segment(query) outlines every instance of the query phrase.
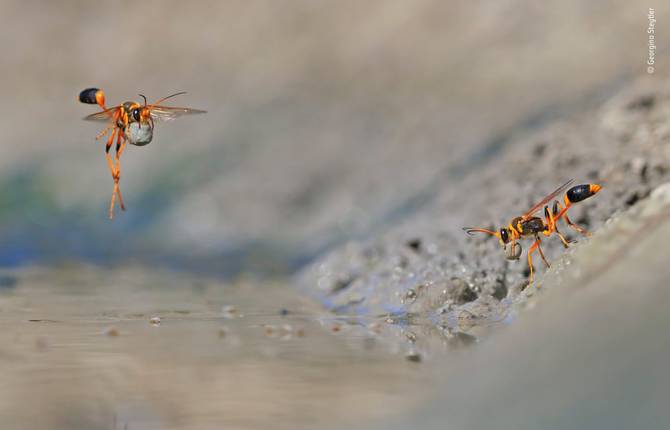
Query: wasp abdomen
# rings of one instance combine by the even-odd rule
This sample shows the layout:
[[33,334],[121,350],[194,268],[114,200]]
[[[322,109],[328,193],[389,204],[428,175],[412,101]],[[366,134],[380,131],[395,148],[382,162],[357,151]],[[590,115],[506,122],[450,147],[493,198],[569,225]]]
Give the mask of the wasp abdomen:
[[582,201],[592,196],[598,192],[601,188],[601,186],[594,184],[583,184],[581,185],[577,185],[569,189],[566,194],[566,198],[570,203],[574,203]]
[[96,97],[96,93],[100,90],[97,88],[89,88],[80,92],[79,97],[79,101],[83,103],[92,104],[97,104]]
[[90,104],[97,104],[103,106],[105,101],[105,99],[103,91],[97,88],[89,88],[80,92],[79,97],[79,101],[83,103]]

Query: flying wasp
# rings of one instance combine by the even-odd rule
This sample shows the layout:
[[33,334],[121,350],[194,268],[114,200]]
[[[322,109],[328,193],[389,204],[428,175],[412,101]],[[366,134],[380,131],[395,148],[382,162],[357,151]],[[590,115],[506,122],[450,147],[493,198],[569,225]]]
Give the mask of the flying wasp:
[[[533,274],[532,253],[537,249],[546,266],[550,267],[540,246],[541,242],[540,235],[550,236],[555,232],[566,249],[570,243],[558,229],[557,222],[562,219],[573,229],[585,236],[591,235],[588,231],[572,222],[568,216],[567,212],[571,205],[582,201],[594,195],[601,190],[601,186],[596,184],[584,184],[572,186],[572,178],[534,205],[524,214],[515,218],[505,227],[501,227],[497,232],[483,228],[466,227],[462,229],[470,235],[475,232],[485,233],[497,237],[506,253],[506,257],[511,260],[518,259],[522,253],[521,245],[516,242],[520,239],[525,238],[535,239],[527,254],[529,269],[529,283],[533,283]],[[535,215],[544,205],[544,219]],[[563,197],[563,204],[558,200],[554,199],[567,189]],[[547,204],[552,200],[554,200],[551,211]]]
[[[117,197],[121,209],[126,210],[119,187],[120,173],[120,157],[128,143],[137,146],[146,146],[152,141],[155,122],[171,120],[183,115],[203,113],[207,111],[189,108],[165,106],[161,105],[165,100],[186,93],[180,92],[162,98],[151,104],[147,104],[147,98],[141,94],[144,104],[131,101],[109,108],[105,104],[105,95],[103,91],[97,88],[89,88],[82,91],[79,95],[79,101],[88,104],[95,104],[101,107],[102,111],[86,116],[84,120],[103,121],[109,123],[96,137],[96,141],[109,133],[105,149],[105,154],[109,170],[114,181],[114,187],[109,208],[109,218],[113,219],[115,203]],[[110,149],[116,143],[114,160],[110,154]]]

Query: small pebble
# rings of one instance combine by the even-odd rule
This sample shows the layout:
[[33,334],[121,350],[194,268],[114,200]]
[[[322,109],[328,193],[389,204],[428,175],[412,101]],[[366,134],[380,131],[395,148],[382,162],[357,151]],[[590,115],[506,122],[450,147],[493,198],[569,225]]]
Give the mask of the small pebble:
[[415,351],[409,351],[405,356],[406,360],[410,361],[411,362],[418,363],[422,361],[422,357],[421,354]]
[[414,303],[417,297],[417,292],[413,289],[409,289],[406,293],[403,300],[403,303],[410,304]]
[[222,309],[222,314],[223,318],[230,319],[232,319],[238,317],[239,315],[238,309],[234,306],[230,305],[224,305]]
[[405,335],[407,340],[411,343],[415,343],[417,338],[416,339],[416,334],[412,332],[406,332]]
[[220,327],[218,330],[218,337],[221,338],[225,338],[228,334],[228,329],[225,327]]
[[419,238],[415,238],[408,240],[406,243],[407,246],[416,252],[420,252],[422,245],[422,240]]
[[108,327],[103,333],[104,335],[112,337],[116,337],[120,335],[120,333],[118,329],[114,327]]
[[265,335],[268,337],[273,337],[277,336],[278,332],[278,328],[276,326],[272,325],[265,325],[264,328]]

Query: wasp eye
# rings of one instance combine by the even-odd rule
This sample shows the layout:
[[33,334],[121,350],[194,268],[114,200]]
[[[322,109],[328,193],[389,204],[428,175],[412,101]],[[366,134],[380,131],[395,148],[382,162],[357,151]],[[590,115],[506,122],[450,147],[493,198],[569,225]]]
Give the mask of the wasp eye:
[[506,244],[509,240],[509,236],[508,232],[506,228],[501,228],[500,231],[501,240]]
[[132,114],[133,119],[138,122],[140,121],[140,110],[136,108],[137,109],[133,109]]

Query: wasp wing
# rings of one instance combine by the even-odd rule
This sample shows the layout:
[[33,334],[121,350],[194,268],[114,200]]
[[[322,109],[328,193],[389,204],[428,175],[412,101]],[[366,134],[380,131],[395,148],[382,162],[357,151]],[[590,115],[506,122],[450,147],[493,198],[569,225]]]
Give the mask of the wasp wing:
[[122,106],[116,106],[106,110],[89,115],[83,118],[84,120],[95,121],[109,121],[113,119],[115,112]]
[[168,121],[186,115],[206,113],[206,111],[197,109],[178,107],[172,107],[156,105],[153,105],[148,107],[151,116],[154,121]]
[[559,187],[540,201],[531,207],[522,217],[527,218],[531,216],[549,202],[564,191],[573,183],[574,179],[571,179]]

